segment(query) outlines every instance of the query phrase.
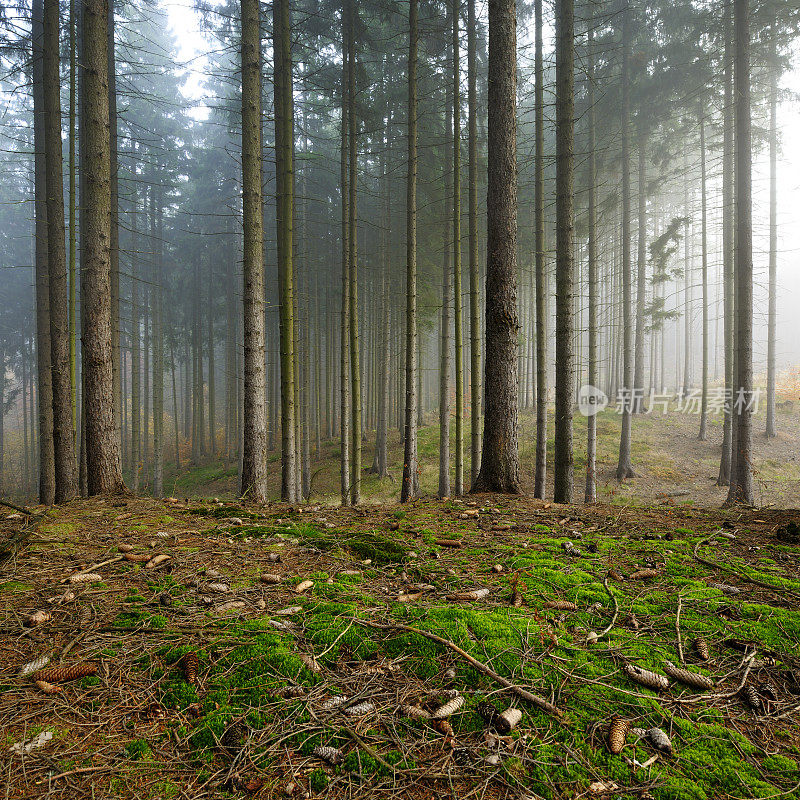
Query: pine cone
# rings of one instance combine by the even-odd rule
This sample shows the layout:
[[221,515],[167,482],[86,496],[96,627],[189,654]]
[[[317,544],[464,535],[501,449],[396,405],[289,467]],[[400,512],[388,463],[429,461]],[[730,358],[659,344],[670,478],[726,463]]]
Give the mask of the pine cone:
[[496,707],[490,703],[485,701],[480,701],[476,707],[476,711],[485,723],[487,726],[494,727],[496,718],[499,716]]
[[612,718],[609,728],[608,739],[609,750],[613,754],[619,754],[624,747],[627,735],[630,725],[628,721],[618,716]]
[[661,574],[659,570],[648,568],[645,568],[634,571],[629,577],[634,580],[641,579],[648,579],[656,577]]
[[777,690],[774,684],[771,680],[766,680],[759,685],[759,690],[760,694],[773,701],[777,701]]
[[185,654],[181,660],[181,665],[186,682],[193,686],[197,684],[197,680],[199,667],[199,660],[197,655],[193,650]]
[[660,728],[655,727],[647,730],[647,736],[652,745],[658,750],[666,754],[671,755],[672,753],[672,745],[670,740],[666,733]]
[[239,751],[242,749],[246,732],[246,725],[243,720],[239,720],[228,727],[223,734],[220,741],[222,747],[231,758],[235,758]]
[[55,694],[61,692],[61,687],[41,680],[36,680],[35,684],[40,690],[46,694]]
[[710,657],[709,647],[705,638],[701,637],[697,637],[694,641],[694,647],[700,658],[704,661],[708,661]]
[[464,698],[461,696],[457,696],[435,709],[431,716],[432,719],[444,719],[450,716],[459,710],[464,704]]
[[753,686],[748,684],[742,689],[741,694],[744,700],[748,706],[757,712],[761,713],[763,709],[763,706],[761,698],[756,690]]
[[713,688],[714,682],[710,677],[681,668],[669,661],[664,661],[664,669],[665,673],[675,680],[697,689],[706,690]]
[[341,750],[331,746],[316,746],[313,751],[313,755],[333,765],[340,763],[344,759]]
[[639,684],[657,691],[665,690],[669,688],[670,683],[668,679],[663,676],[651,671],[643,669],[635,665],[626,663],[622,669],[628,677]]
[[428,711],[416,705],[403,704],[399,708],[399,710],[403,715],[413,719],[430,719],[430,715]]
[[95,663],[75,664],[68,666],[41,670],[36,673],[36,680],[48,683],[54,683],[65,682],[96,675],[98,671],[98,665]]
[[576,604],[569,601],[557,600],[543,603],[543,608],[564,611],[572,611],[577,610]]
[[497,715],[495,719],[495,727],[499,733],[504,734],[510,733],[522,719],[523,714],[520,709],[514,707],[510,707]]

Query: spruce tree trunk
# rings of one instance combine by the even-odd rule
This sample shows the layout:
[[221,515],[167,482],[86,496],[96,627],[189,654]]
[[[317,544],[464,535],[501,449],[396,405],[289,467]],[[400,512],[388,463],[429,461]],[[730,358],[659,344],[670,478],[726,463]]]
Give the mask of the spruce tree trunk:
[[350,291],[349,295],[350,311],[350,362],[352,418],[351,431],[352,441],[351,464],[351,501],[354,506],[361,503],[362,428],[362,396],[359,342],[357,230],[357,130],[356,109],[355,0],[348,0],[348,121],[349,171],[348,236]]
[[464,404],[463,328],[462,309],[461,238],[461,114],[459,28],[460,0],[452,0],[453,99],[453,274],[455,386],[455,496],[460,497],[464,492],[464,454],[463,450],[464,428],[463,412]]
[[38,389],[39,445],[39,502],[48,506],[55,502],[56,486],[55,469],[53,403],[49,307],[48,241],[46,169],[44,155],[46,150],[45,139],[46,115],[44,101],[43,18],[44,11],[42,0],[34,0],[32,7],[32,55],[35,165],[34,170],[36,323],[37,331],[36,342]]
[[[241,494],[256,503],[267,501],[266,449],[264,322],[264,279],[262,189],[261,85],[260,10],[259,0],[241,0],[242,130],[243,258],[243,275],[244,411],[242,445]],[[276,52],[278,48],[278,9],[281,4],[276,2]],[[280,83],[276,75],[276,95]]]
[[476,19],[475,0],[467,0],[468,6],[467,32],[468,88],[468,185],[470,312],[470,361],[471,485],[475,480],[479,470],[481,457],[482,417],[480,277],[478,250],[478,231],[477,112]]
[[[587,79],[588,85],[588,154],[589,158],[588,217],[588,384],[596,387],[599,381],[598,344],[598,321],[597,308],[599,300],[598,295],[596,224],[596,184],[597,176],[596,165],[594,68],[593,19],[589,19],[587,53],[588,69]],[[587,439],[585,503],[596,503],[596,474],[597,418],[594,413],[587,417]]]
[[[215,360],[214,319],[216,289],[214,282],[213,261],[210,257],[208,267],[208,281],[207,290],[208,294],[207,317],[207,342],[208,364],[208,425],[210,454],[213,459],[216,455],[216,393]],[[262,330],[266,322],[262,321]],[[265,424],[266,422],[266,410],[265,412]]]
[[688,162],[686,149],[684,145],[683,162],[684,184],[684,214],[686,221],[684,229],[684,354],[683,393],[685,397],[690,394],[694,381],[693,366],[692,307],[693,294],[692,289],[692,263],[690,243],[690,228],[691,212],[688,185]]
[[516,9],[514,0],[489,0],[489,91],[494,101],[489,104],[488,129],[487,255],[486,307],[485,412],[481,468],[472,490],[517,493],[522,492],[518,446],[518,394],[517,343],[519,330],[516,281],[517,239],[516,112]]
[[734,357],[733,351],[734,335],[733,240],[733,220],[734,206],[733,183],[733,87],[732,0],[724,0],[724,34],[725,40],[724,67],[723,140],[722,213],[723,283],[724,326],[723,324],[726,401],[723,428],[723,438],[717,486],[726,486],[730,485],[733,447],[733,421],[732,404]]
[[621,116],[622,224],[621,239],[622,261],[621,269],[622,275],[623,359],[622,396],[623,408],[619,458],[616,476],[619,481],[634,476],[631,460],[631,426],[633,370],[632,357],[631,282],[630,211],[630,89],[631,15],[629,0],[626,0],[622,20],[622,103]]
[[293,245],[294,188],[291,23],[288,0],[277,0],[273,5],[273,25],[275,73],[275,141],[278,184],[278,258],[281,358],[281,399],[282,469],[281,498],[289,502],[296,502],[299,498],[296,439],[295,374]]
[[[55,502],[61,503],[77,497],[78,486],[72,422],[71,384],[69,370],[64,368],[69,362],[68,295],[62,170],[63,166],[61,124],[59,57],[59,0],[44,0],[43,19],[43,56],[44,152],[36,155],[45,161],[48,269],[49,283],[48,288],[52,383],[53,444],[55,477]],[[0,383],[5,380],[4,371],[0,376]]]
[[638,134],[638,220],[637,289],[635,327],[634,362],[634,380],[633,413],[642,413],[644,409],[643,397],[644,391],[645,307],[646,291],[647,239],[647,218],[646,214],[647,202],[646,194],[647,182],[646,163],[647,141],[646,123],[640,119]]
[[452,190],[450,173],[451,151],[452,119],[449,90],[446,94],[444,164],[445,171],[444,190],[444,206],[445,212],[443,221],[444,245],[442,272],[442,296],[440,350],[439,423],[439,474],[438,493],[440,498],[449,497],[451,491],[450,482],[450,390],[451,366],[451,336],[450,332],[451,318],[450,312],[451,296],[451,274],[450,253],[451,249],[449,217],[449,202]]
[[68,164],[69,180],[69,243],[68,264],[69,280],[68,317],[69,339],[69,372],[71,392],[72,411],[73,447],[77,447],[77,357],[76,353],[77,289],[76,255],[77,249],[76,230],[77,226],[76,157],[76,101],[77,55],[76,31],[77,17],[76,0],[70,0],[69,21],[69,44],[70,62],[69,85],[69,160]]
[[340,185],[341,197],[342,283],[340,343],[340,492],[342,505],[348,506],[351,500],[350,481],[350,353],[349,345],[350,333],[350,295],[349,198],[348,143],[349,131],[347,98],[349,93],[348,74],[349,63],[348,59],[349,47],[347,42],[349,33],[345,12],[343,7],[341,101]]
[[735,465],[728,496],[728,503],[754,504],[752,471],[752,399],[753,391],[752,368],[753,269],[752,250],[752,174],[750,72],[750,45],[749,0],[734,0],[735,79],[735,243],[734,266],[736,297],[736,378],[733,391],[736,452]]
[[164,413],[163,312],[163,228],[161,223],[163,212],[163,175],[160,171],[153,176],[159,187],[158,193],[154,186],[151,195],[150,221],[151,225],[151,237],[154,247],[153,257],[154,261],[151,290],[152,306],[152,347],[153,425],[153,474],[152,493],[155,498],[161,498],[163,494],[163,473],[164,451],[163,420]]
[[573,179],[574,167],[574,11],[573,0],[557,0],[556,31],[557,46],[556,79],[556,370],[554,477],[554,502],[571,503],[574,479],[573,462],[573,445],[574,361],[573,338],[575,334],[574,311],[574,268],[573,245],[574,221]]
[[418,0],[409,0],[408,114],[408,161],[406,219],[406,318],[404,459],[401,495],[401,502],[407,502],[418,495],[417,433],[417,406],[418,402],[417,379],[417,226],[417,83],[418,21]]
[[699,112],[700,139],[701,183],[701,236],[702,300],[702,389],[699,440],[704,441],[707,437],[708,381],[709,331],[708,311],[709,307],[708,284],[707,222],[706,181],[706,157],[705,124],[702,107]]
[[109,135],[108,22],[108,0],[85,0],[83,13],[86,161],[91,166],[86,175],[86,196],[81,200],[85,211],[85,247],[82,253],[82,271],[85,277],[85,290],[82,312],[84,318],[83,357],[87,477],[87,488],[89,495],[118,493],[125,490],[121,470],[119,440],[114,411],[112,306],[111,287],[111,166]]
[[544,191],[543,187],[544,165],[544,150],[543,35],[542,0],[535,0],[535,86],[534,93],[535,133],[534,196],[536,326],[536,352],[537,374],[536,397],[536,442],[534,492],[535,498],[544,499],[546,483],[548,390],[547,379],[547,278],[545,266],[544,237]]
[[777,309],[777,107],[778,85],[778,67],[775,61],[776,57],[775,32],[773,27],[772,36],[772,62],[770,66],[769,111],[770,116],[769,137],[770,181],[769,244],[768,332],[766,419],[766,437],[771,438],[777,436],[776,419],[776,398],[775,394],[776,376],[776,331]]

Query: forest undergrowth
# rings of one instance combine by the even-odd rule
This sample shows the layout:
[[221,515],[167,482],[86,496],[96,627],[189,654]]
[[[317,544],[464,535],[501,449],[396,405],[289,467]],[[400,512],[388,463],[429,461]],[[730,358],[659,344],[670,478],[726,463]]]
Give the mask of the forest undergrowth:
[[562,506],[526,499],[470,495],[464,499],[348,509],[127,498],[81,501],[52,509],[3,510],[0,590],[3,600],[0,723],[3,732],[2,773],[8,798],[416,797],[491,798],[778,798],[800,794],[800,655],[799,514],[787,511]]

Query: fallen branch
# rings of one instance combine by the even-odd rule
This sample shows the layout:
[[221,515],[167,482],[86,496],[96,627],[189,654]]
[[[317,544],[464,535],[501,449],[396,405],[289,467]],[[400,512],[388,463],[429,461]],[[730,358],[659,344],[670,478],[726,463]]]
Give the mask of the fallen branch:
[[682,594],[679,592],[678,598],[675,624],[677,639],[677,648],[679,657],[681,664],[685,664],[685,663],[680,630],[680,620],[682,605]]
[[546,700],[513,683],[493,670],[487,665],[479,661],[450,640],[429,632],[398,623],[388,625],[360,620],[354,620],[357,624],[383,630],[399,630],[422,636],[451,649],[467,661],[472,666],[480,672],[495,681],[521,698],[526,700],[542,710],[559,718],[563,717],[563,712],[558,708]]
[[60,583],[65,583],[77,577],[94,572],[95,570],[99,568],[115,562],[121,561],[126,557],[123,555],[119,555],[114,557],[90,566],[61,580]]
[[603,630],[603,631],[597,634],[597,640],[605,636],[613,629],[619,614],[619,605],[615,595],[612,593],[608,584],[608,576],[605,576],[602,581],[604,588],[609,595],[614,605],[614,611],[611,619],[608,625]]

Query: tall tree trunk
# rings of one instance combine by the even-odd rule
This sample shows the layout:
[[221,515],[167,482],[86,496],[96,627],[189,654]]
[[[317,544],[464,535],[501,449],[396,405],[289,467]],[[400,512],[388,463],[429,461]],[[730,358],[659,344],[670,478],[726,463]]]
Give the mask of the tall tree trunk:
[[450,90],[446,94],[444,164],[444,208],[445,212],[443,220],[444,244],[442,271],[442,292],[440,360],[439,423],[439,476],[438,493],[440,498],[449,497],[451,491],[450,480],[450,396],[451,360],[451,318],[450,314],[451,294],[451,274],[450,253],[451,249],[449,217],[449,204],[452,187],[450,174],[451,154],[452,116],[450,102]]
[[730,485],[733,448],[733,421],[734,341],[733,226],[734,203],[733,182],[734,161],[733,154],[733,129],[734,125],[732,0],[724,0],[724,29],[725,45],[723,129],[722,223],[724,330],[725,394],[728,400],[725,406],[723,429],[723,438],[717,486],[726,486]]
[[349,28],[343,7],[342,20],[341,132],[340,153],[341,228],[342,251],[341,256],[342,267],[340,349],[340,486],[342,505],[348,506],[351,500],[350,483],[350,409],[351,403],[350,388],[350,300],[349,193],[348,148],[349,128],[348,115],[349,73],[348,44]]
[[131,408],[130,417],[131,421],[130,472],[131,488],[134,493],[138,492],[140,463],[140,443],[141,439],[140,426],[140,401],[141,361],[140,346],[141,336],[139,298],[138,255],[138,214],[136,208],[138,197],[137,189],[134,189],[130,216],[131,236],[131,260],[130,264],[131,280]]
[[108,30],[108,0],[85,0],[83,16],[85,104],[86,163],[92,165],[86,176],[86,197],[81,199],[85,210],[86,234],[82,262],[86,290],[82,310],[85,320],[83,346],[84,393],[87,471],[87,488],[90,495],[116,493],[125,490],[121,470],[119,442],[114,410],[112,309],[111,304],[111,165],[109,135]]
[[[243,456],[240,493],[258,504],[267,501],[265,390],[264,277],[262,196],[261,67],[260,24],[260,6],[258,0],[241,0],[242,126],[242,187],[243,201],[244,385]],[[281,21],[279,15],[280,2],[275,2],[276,73],[279,59]],[[276,106],[278,102],[279,79],[276,74]]]
[[[210,454],[213,459],[216,455],[216,389],[215,366],[215,345],[214,330],[215,294],[216,288],[214,284],[214,259],[209,257],[208,272],[208,278],[207,333],[208,373],[208,423]],[[262,331],[266,322],[262,321]],[[265,424],[266,422],[266,410],[265,412]]]
[[[69,359],[68,297],[63,186],[59,57],[59,0],[45,0],[43,14],[43,56],[44,152],[36,155],[45,160],[48,270],[49,282],[48,286],[52,383],[53,444],[55,475],[55,502],[60,503],[75,498],[78,493],[78,487],[72,421],[71,385],[69,371],[63,368]],[[0,381],[6,380],[3,372],[0,376]]]
[[152,493],[155,498],[163,497],[164,440],[163,431],[164,405],[163,287],[163,228],[162,224],[163,208],[163,173],[160,169],[153,177],[159,188],[154,185],[151,190],[151,204],[150,213],[151,239],[153,243],[153,279],[151,288],[152,306],[152,343],[153,429],[153,474]]
[[115,0],[108,0],[108,25],[107,29],[108,45],[107,55],[108,59],[109,148],[110,168],[111,217],[110,255],[111,273],[110,281],[111,293],[112,370],[114,423],[116,436],[120,447],[122,443],[121,434],[122,399],[120,373],[120,280],[119,257],[119,202],[118,179],[118,134],[115,45]]
[[734,0],[735,80],[735,241],[734,267],[736,296],[736,380],[734,386],[734,419],[736,427],[736,450],[735,467],[729,491],[728,502],[752,505],[754,501],[752,470],[752,400],[753,390],[752,367],[753,264],[752,255],[752,181],[749,0]]
[[35,164],[34,172],[36,321],[37,329],[36,343],[38,388],[39,442],[39,499],[41,504],[50,505],[55,501],[56,488],[54,442],[53,398],[49,308],[48,238],[46,169],[44,155],[46,150],[45,137],[46,118],[44,97],[43,26],[43,0],[34,0],[32,7],[32,54]]
[[407,502],[417,496],[419,488],[417,454],[417,407],[419,399],[417,389],[417,170],[418,166],[417,145],[417,89],[418,15],[418,0],[409,0],[408,114],[408,164],[406,213],[407,231],[406,283],[405,402],[404,460],[401,494],[401,502]]
[[646,158],[647,150],[647,140],[646,122],[639,118],[637,142],[638,148],[638,219],[637,290],[635,324],[634,363],[634,392],[632,400],[634,413],[642,413],[644,409],[643,399],[644,395],[645,310],[646,290],[647,240],[647,218],[646,214],[647,204],[646,190],[647,186]]
[[514,0],[489,0],[489,42],[488,79],[494,101],[489,104],[488,130],[487,251],[486,314],[485,413],[482,460],[479,474],[473,486],[473,491],[495,491],[519,494],[522,490],[518,446],[518,392],[517,343],[519,330],[516,279],[517,241],[516,110],[516,9]]
[[708,309],[709,305],[708,288],[707,219],[706,186],[706,157],[705,124],[703,116],[703,108],[699,112],[700,138],[701,194],[701,247],[702,269],[702,383],[701,414],[699,440],[704,441],[706,437],[708,400],[708,380],[709,330]]
[[293,249],[294,186],[294,167],[291,32],[290,10],[288,0],[276,0],[273,5],[273,25],[275,73],[275,141],[278,182],[278,257],[281,357],[281,398],[282,466],[281,498],[289,502],[296,502],[299,498],[299,487],[297,481],[297,451],[295,435],[295,371]]
[[464,406],[463,324],[462,314],[461,233],[461,113],[459,28],[460,0],[452,0],[453,100],[453,276],[455,372],[455,495],[460,498],[464,492],[463,412]]
[[[589,157],[588,218],[588,384],[593,387],[597,387],[599,381],[598,344],[598,320],[597,316],[598,298],[596,208],[596,182],[597,178],[596,161],[594,48],[593,35],[594,18],[590,18],[588,28],[587,56],[588,66],[587,82],[588,86],[588,153]],[[585,503],[596,503],[596,449],[597,443],[596,414],[590,414],[587,418],[587,439]]]
[[351,498],[353,506],[361,503],[362,424],[362,397],[359,346],[357,232],[357,143],[356,88],[355,23],[356,8],[355,0],[348,0],[348,95],[349,195],[348,211],[349,219],[349,233],[348,244],[349,248],[350,306],[350,360],[352,419],[351,431],[352,439],[351,468]]
[[544,160],[543,26],[542,11],[542,0],[535,0],[535,86],[534,93],[535,133],[534,195],[536,326],[536,353],[537,375],[536,398],[536,442],[534,492],[535,498],[544,499],[546,482],[548,390],[547,379],[547,278],[545,266],[544,237],[544,192],[543,188]]
[[478,253],[478,209],[477,107],[476,18],[475,0],[467,0],[468,6],[467,33],[468,87],[468,185],[470,312],[470,369],[471,459],[471,484],[475,481],[479,470],[481,457],[482,417],[481,361],[480,271]]
[[556,364],[555,448],[554,453],[554,501],[561,503],[571,503],[573,491],[573,447],[574,359],[573,340],[575,329],[573,304],[574,296],[574,267],[573,244],[574,222],[573,180],[574,166],[574,11],[573,0],[557,0],[556,30],[557,46],[556,81]]
[[77,223],[76,214],[77,207],[76,196],[76,103],[77,96],[76,87],[77,68],[76,49],[76,29],[77,19],[76,0],[70,0],[69,21],[69,45],[70,61],[69,84],[69,160],[68,164],[69,180],[69,245],[68,262],[69,284],[68,313],[69,345],[69,373],[71,392],[73,438],[77,444],[77,394],[76,327],[77,289],[76,256],[77,249],[76,232]]
[[634,476],[631,460],[631,426],[633,367],[632,360],[631,279],[630,220],[630,86],[631,14],[629,0],[626,0],[622,20],[622,107],[621,111],[622,227],[621,241],[622,257],[622,282],[623,350],[622,423],[618,465],[616,474],[618,481]]
[[778,86],[778,66],[776,62],[776,34],[773,28],[771,61],[769,68],[770,77],[769,102],[770,125],[769,131],[770,189],[769,231],[769,265],[767,382],[766,437],[771,438],[777,436],[776,423],[776,398],[775,394],[776,380],[776,332],[777,310],[777,108]]
[[683,394],[685,398],[690,394],[694,382],[693,367],[692,305],[693,298],[692,285],[693,278],[692,269],[690,226],[691,214],[689,194],[689,181],[688,172],[689,168],[686,149],[684,145],[683,162],[684,184],[684,215],[686,220],[684,228],[684,355]]

